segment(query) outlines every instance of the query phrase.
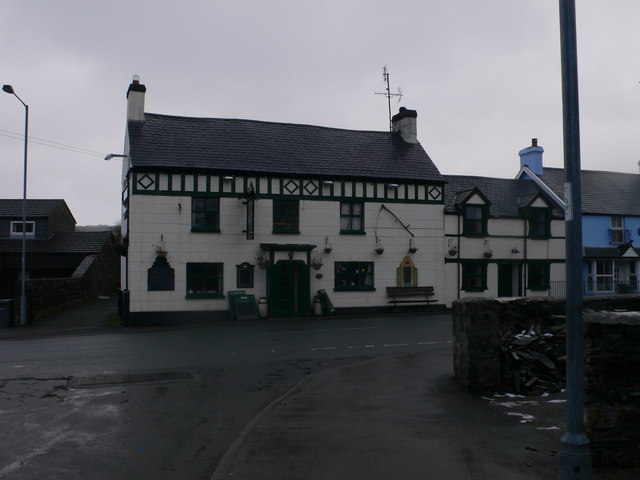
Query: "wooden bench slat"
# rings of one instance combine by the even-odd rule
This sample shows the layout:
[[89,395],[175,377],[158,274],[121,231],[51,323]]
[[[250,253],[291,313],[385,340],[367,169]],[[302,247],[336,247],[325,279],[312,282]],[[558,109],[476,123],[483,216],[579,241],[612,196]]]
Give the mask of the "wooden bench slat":
[[[426,286],[424,287],[386,287],[388,297],[393,298],[387,303],[393,303],[395,307],[397,303],[416,303],[420,302],[427,303],[435,302],[437,301],[429,298],[435,294],[433,286]],[[411,296],[423,296],[426,298],[422,299],[400,300],[397,297],[408,297]]]

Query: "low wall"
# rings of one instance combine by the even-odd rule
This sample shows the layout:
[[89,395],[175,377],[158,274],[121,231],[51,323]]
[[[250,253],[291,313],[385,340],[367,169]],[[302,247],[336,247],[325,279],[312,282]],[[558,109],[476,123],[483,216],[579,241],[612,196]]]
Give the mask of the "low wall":
[[585,313],[585,349],[586,357],[585,380],[585,406],[586,432],[591,444],[594,466],[640,466],[640,312],[603,312]]
[[79,278],[63,278],[41,279],[29,280],[27,283],[27,293],[29,301],[30,318],[36,319],[60,308],[66,306],[84,302],[90,298],[90,282],[88,277],[81,277]]
[[[455,376],[467,391],[504,391],[529,394],[563,389],[566,375],[564,323],[565,299],[551,298],[526,298],[504,299],[466,298],[453,302],[454,366]],[[584,298],[585,412],[585,427],[592,448],[594,466],[640,466],[640,312],[640,295],[621,295],[605,297]]]

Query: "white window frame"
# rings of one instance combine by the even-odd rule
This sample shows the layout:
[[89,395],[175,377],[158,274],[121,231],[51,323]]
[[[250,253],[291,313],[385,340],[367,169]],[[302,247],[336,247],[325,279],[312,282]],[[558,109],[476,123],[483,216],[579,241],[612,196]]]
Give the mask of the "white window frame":
[[[17,231],[17,227],[21,226],[23,222],[21,221],[10,221],[10,237],[23,237],[23,231]],[[27,227],[26,236],[29,237],[33,237],[35,234],[35,221],[28,221],[24,222]]]
[[[615,274],[618,269],[615,266],[614,261],[610,260],[595,260],[595,279],[594,286],[596,292],[609,292],[613,293],[615,284]],[[600,267],[606,267],[603,269]]]
[[610,216],[610,242],[614,244],[620,244],[624,243],[624,217],[620,216]]

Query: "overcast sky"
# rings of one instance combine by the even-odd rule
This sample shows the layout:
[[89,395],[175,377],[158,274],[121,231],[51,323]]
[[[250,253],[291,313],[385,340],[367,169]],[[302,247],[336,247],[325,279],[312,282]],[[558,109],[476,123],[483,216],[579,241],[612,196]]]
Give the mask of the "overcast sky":
[[[394,114],[401,105],[418,111],[418,139],[442,173],[514,178],[519,166],[518,152],[535,136],[545,149],[544,166],[563,167],[558,0],[339,0],[184,0],[180,1],[2,0],[0,83],[11,84],[30,109],[28,197],[33,198],[65,198],[79,225],[119,222],[120,160],[102,161],[105,154],[123,152],[127,87],[135,73],[147,87],[145,111],[173,115],[252,119],[378,131],[388,130],[388,108],[383,93],[382,67],[388,65],[393,93],[400,87],[404,97],[391,105]],[[638,173],[640,126],[640,2],[636,0],[577,0],[582,169]],[[0,198],[22,198],[24,108],[16,99],[0,91]],[[95,153],[78,153],[77,148]]]

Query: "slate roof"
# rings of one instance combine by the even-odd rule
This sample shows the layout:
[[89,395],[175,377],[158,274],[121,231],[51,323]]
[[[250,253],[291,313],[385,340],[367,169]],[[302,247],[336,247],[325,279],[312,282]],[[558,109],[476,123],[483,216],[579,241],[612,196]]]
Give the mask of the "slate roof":
[[[112,238],[112,231],[102,231],[100,232],[61,232],[53,234],[50,238],[44,239],[27,239],[27,253],[79,253],[88,254],[100,252],[107,242]],[[21,238],[15,239],[0,239],[0,252],[21,252]]]
[[[635,174],[601,171],[581,170],[582,212],[587,214],[602,215],[617,215],[640,216],[640,174]],[[564,198],[564,170],[559,168],[544,168],[541,178],[560,198]]]
[[[502,217],[513,218],[522,216],[519,207],[528,205],[533,198],[539,194],[546,199],[546,196],[532,180],[526,180],[508,179],[488,177],[444,175],[448,183],[445,187],[445,213],[456,213],[455,206],[459,201],[458,195],[468,197],[470,189],[478,188],[490,203],[490,216],[495,217]],[[554,216],[561,214],[554,209]],[[547,199],[550,204],[555,206],[555,204]]]
[[361,178],[406,181],[444,182],[443,177],[420,144],[409,144],[403,141],[398,133],[348,130],[306,125],[233,119],[182,117],[145,113],[145,122],[129,122],[130,158],[133,168],[210,170],[232,174],[243,173],[272,175],[313,176],[321,178]]
[[[27,216],[32,217],[47,217],[51,215],[61,208],[66,209],[69,213],[72,216],[65,201],[61,199],[27,199]],[[0,199],[0,217],[21,217],[22,213],[22,199]]]

